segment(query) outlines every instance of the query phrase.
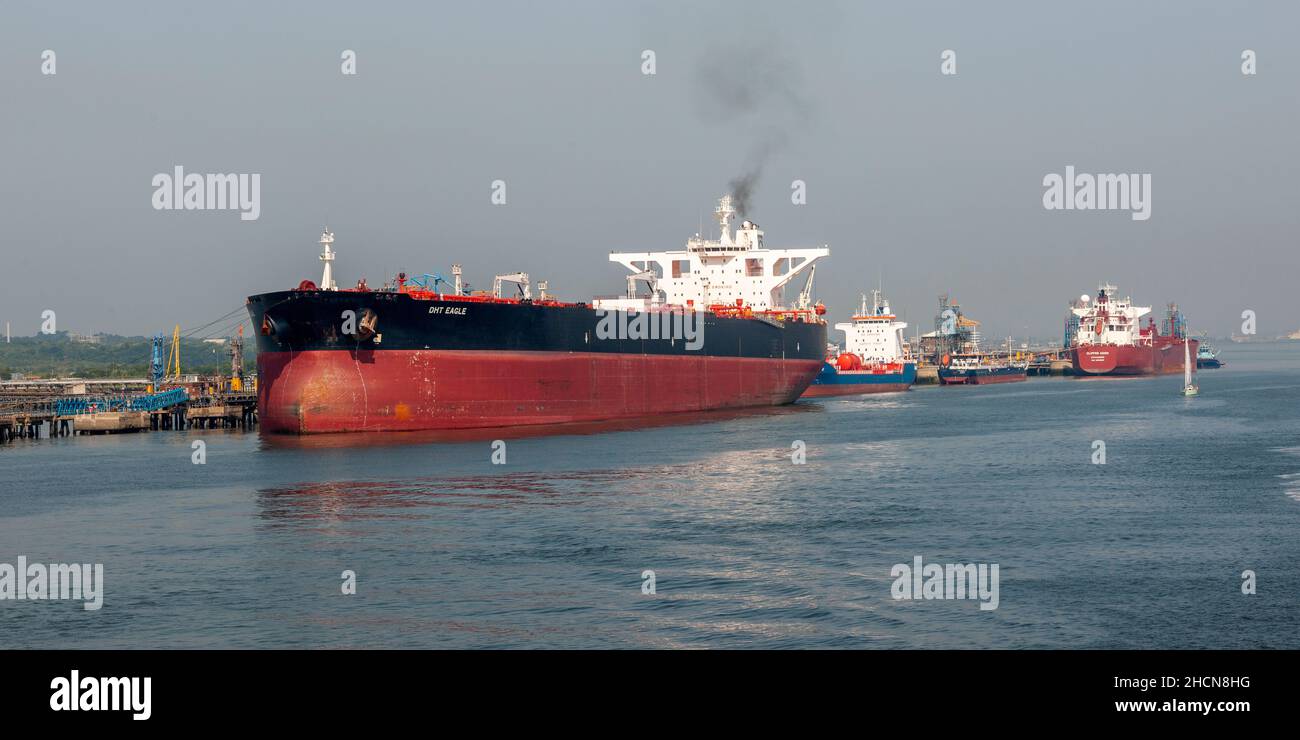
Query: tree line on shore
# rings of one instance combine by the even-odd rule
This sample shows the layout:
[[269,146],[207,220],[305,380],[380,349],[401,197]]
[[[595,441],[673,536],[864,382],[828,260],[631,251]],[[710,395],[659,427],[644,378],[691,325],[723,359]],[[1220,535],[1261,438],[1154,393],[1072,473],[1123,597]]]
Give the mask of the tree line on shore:
[[[62,331],[52,334],[40,334],[30,337],[12,337],[9,342],[0,341],[0,380],[69,377],[94,378],[148,378],[152,353],[152,338],[140,336],[133,337],[104,334],[81,336]],[[227,374],[230,370],[229,344],[181,338],[181,371],[186,374]],[[245,340],[243,358],[244,372],[251,372],[255,366],[255,345]],[[171,338],[165,337],[164,360],[170,348]]]

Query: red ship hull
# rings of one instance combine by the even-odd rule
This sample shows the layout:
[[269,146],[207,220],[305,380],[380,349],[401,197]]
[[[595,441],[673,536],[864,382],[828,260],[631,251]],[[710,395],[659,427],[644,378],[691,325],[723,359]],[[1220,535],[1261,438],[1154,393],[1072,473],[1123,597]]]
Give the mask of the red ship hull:
[[577,422],[649,416],[668,413],[778,405],[794,402],[822,368],[822,360],[531,351],[397,350],[259,352],[259,422],[265,432],[306,433],[459,429]]
[[[1159,335],[1151,345],[1133,346],[1089,344],[1076,346],[1070,351],[1075,375],[1085,375],[1139,376],[1180,373],[1184,371],[1184,353],[1183,340]],[[1188,352],[1194,358],[1197,352],[1199,341],[1190,338]]]

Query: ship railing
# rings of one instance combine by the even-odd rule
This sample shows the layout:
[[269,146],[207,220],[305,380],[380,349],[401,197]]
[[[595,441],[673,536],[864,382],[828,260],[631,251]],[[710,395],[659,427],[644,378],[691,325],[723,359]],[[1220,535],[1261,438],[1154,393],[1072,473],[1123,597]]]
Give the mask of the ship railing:
[[687,249],[692,252],[717,253],[740,252],[746,252],[751,250],[751,247],[747,245],[729,245],[725,246],[715,243],[710,244],[692,244]]

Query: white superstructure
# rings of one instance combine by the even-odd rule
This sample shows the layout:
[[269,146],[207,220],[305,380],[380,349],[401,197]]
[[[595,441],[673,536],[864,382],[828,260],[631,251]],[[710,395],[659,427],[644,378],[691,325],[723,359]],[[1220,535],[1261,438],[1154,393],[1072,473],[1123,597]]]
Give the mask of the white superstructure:
[[[687,242],[685,250],[611,253],[610,260],[622,264],[631,271],[626,296],[596,299],[593,305],[598,308],[639,311],[665,306],[681,306],[688,310],[703,311],[713,306],[742,307],[757,312],[784,310],[784,287],[797,275],[813,265],[816,259],[829,255],[829,248],[769,249],[763,245],[763,230],[747,219],[732,234],[731,223],[737,214],[729,195],[720,200],[715,212],[720,228],[719,240],[708,240],[697,234]],[[641,283],[648,287],[648,294],[638,294]]]
[[1079,319],[1079,326],[1075,338],[1076,344],[1102,344],[1127,345],[1150,344],[1151,338],[1141,328],[1140,319],[1151,312],[1151,307],[1132,306],[1131,298],[1116,299],[1116,285],[1104,284],[1099,287],[1096,299],[1091,301],[1087,295],[1081,296],[1078,307],[1070,309]]
[[852,317],[851,322],[837,323],[834,328],[845,333],[844,351],[855,355],[865,364],[898,362],[905,359],[903,331],[908,325],[904,322],[898,321],[880,290],[872,290],[872,306],[868,309],[867,296],[863,294],[860,312]]

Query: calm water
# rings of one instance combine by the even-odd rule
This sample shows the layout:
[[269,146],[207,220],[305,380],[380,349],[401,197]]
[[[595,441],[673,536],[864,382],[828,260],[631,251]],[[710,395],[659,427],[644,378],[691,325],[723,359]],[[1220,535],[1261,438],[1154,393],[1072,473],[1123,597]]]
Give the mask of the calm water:
[[[1180,378],[1121,380],[1032,379],[1022,384],[965,388],[922,387],[907,393],[800,404],[781,410],[650,428],[525,437],[503,431],[452,440],[407,435],[284,439],[212,431],[19,442],[0,448],[0,562],[102,562],[106,571],[105,607],[89,613],[76,602],[0,601],[0,645],[7,647],[1075,647],[1300,648],[1300,354],[1300,345],[1225,346],[1226,369],[1201,372],[1201,398],[1179,397]],[[893,601],[889,569],[920,554],[928,562],[999,563],[1000,607],[981,612],[974,601]],[[491,465],[491,440],[507,440],[507,465]],[[1258,595],[1241,595],[1241,571],[1258,573]],[[207,441],[207,465],[191,464],[191,441]],[[357,595],[340,594],[343,570],[357,572]],[[641,572],[655,570],[657,594],[642,595]],[[1093,439],[1106,442],[1107,464],[1091,464]],[[807,464],[791,464],[791,443],[807,444]]]

